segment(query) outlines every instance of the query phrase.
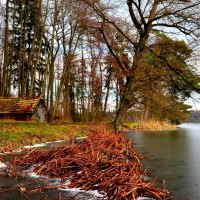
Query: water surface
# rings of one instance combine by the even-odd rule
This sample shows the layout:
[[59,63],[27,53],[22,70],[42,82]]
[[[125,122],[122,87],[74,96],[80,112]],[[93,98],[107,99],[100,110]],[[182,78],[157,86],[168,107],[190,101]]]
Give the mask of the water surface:
[[183,124],[179,126],[178,130],[172,131],[166,131],[146,133],[141,133],[127,132],[127,136],[133,140],[135,144],[136,149],[140,152],[147,158],[143,160],[144,167],[153,177],[157,176],[159,180],[165,180],[167,188],[173,193],[174,197],[173,199],[180,199],[184,200],[189,199],[196,200],[200,199],[200,124]]

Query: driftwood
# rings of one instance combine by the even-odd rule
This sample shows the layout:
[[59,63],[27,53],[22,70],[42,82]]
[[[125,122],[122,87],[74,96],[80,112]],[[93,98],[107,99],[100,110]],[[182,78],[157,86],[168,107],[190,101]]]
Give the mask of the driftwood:
[[[161,200],[165,199],[167,200],[172,199],[172,197],[168,190],[155,187],[155,180],[147,182],[145,178],[146,177],[145,173],[142,169],[142,165],[140,162],[141,156],[134,149],[132,143],[121,134],[116,134],[110,133],[102,127],[97,129],[95,133],[90,135],[87,139],[74,145],[55,147],[49,150],[40,150],[38,149],[32,150],[23,155],[17,156],[10,162],[12,166],[24,166],[29,167],[33,165],[37,165],[34,170],[37,174],[52,177],[58,177],[62,179],[63,183],[67,180],[70,180],[70,184],[66,185],[62,185],[62,187],[81,188],[88,190],[97,190],[106,193],[108,199],[114,199],[118,200],[125,199],[135,199],[140,196]],[[40,192],[40,188],[34,190]]]

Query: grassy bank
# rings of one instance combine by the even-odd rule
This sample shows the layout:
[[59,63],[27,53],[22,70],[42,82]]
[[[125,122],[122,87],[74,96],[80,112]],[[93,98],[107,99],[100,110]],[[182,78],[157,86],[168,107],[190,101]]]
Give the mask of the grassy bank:
[[0,152],[10,151],[18,149],[26,145],[31,145],[44,142],[60,140],[66,140],[74,136],[80,136],[78,137],[84,136],[90,133],[94,130],[94,126],[91,124],[65,124],[61,125],[57,124],[37,123],[17,122],[0,122]]
[[166,122],[163,122],[155,120],[149,120],[147,121],[135,122],[129,123],[125,123],[122,125],[126,128],[131,129],[129,130],[145,131],[154,131],[171,130],[175,130],[176,128],[176,126]]

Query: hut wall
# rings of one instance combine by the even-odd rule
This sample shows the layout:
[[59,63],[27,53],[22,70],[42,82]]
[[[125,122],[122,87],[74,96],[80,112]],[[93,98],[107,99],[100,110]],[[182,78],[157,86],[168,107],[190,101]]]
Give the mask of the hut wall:
[[45,106],[42,102],[43,101],[40,101],[37,106],[33,114],[32,119],[34,121],[43,122],[47,122],[47,110]]
[[0,117],[0,119],[5,120],[10,120],[8,119],[19,121],[26,121],[31,120],[31,115],[29,114],[24,114],[12,113],[8,113],[2,114],[1,112]]

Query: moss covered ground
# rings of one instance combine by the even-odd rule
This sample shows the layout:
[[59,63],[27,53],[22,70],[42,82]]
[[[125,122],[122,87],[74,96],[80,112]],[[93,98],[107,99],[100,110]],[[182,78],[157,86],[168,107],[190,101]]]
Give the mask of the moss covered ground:
[[37,143],[41,143],[46,142],[60,140],[67,140],[75,136],[80,137],[85,136],[90,133],[94,130],[94,125],[92,124],[55,124],[41,123],[19,122],[10,121],[4,122],[6,121],[0,121],[0,152],[10,151],[19,149],[24,146],[27,145],[33,145]]

